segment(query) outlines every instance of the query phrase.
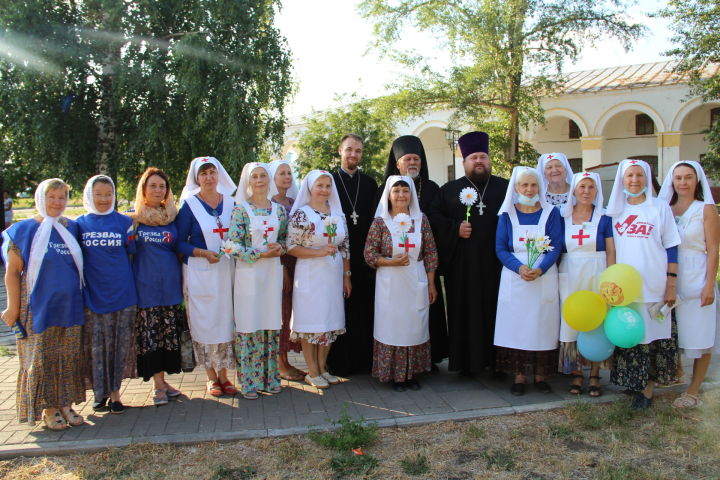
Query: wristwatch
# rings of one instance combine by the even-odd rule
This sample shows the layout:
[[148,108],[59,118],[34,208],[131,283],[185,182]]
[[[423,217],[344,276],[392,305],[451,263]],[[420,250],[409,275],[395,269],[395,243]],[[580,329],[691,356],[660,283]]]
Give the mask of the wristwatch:
[[349,269],[348,271],[344,271],[344,276],[350,277],[351,276],[351,272]]

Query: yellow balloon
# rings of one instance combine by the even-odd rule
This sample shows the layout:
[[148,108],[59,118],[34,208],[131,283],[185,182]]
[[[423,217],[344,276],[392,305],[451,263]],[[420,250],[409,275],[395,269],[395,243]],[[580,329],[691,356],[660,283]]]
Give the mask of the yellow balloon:
[[567,297],[562,307],[562,312],[563,318],[569,326],[578,331],[589,331],[593,330],[602,324],[607,312],[607,306],[604,299],[598,294],[594,292],[585,290],[581,290],[575,292]]
[[642,278],[639,272],[633,266],[626,264],[616,264],[609,267],[600,275],[599,288],[600,293],[607,303],[612,306],[625,306],[635,301],[640,295],[642,291]]

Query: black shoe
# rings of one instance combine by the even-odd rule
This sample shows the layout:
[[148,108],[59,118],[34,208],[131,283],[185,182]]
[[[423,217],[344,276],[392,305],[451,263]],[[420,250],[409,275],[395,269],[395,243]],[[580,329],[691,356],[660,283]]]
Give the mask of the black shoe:
[[125,410],[125,408],[123,404],[119,401],[112,401],[110,405],[110,413],[115,414],[122,414]]
[[397,392],[402,392],[406,391],[406,389],[404,383],[400,382],[393,382],[393,389]]
[[524,395],[525,391],[525,384],[523,383],[514,383],[511,387],[510,392],[511,390],[512,395],[517,396],[519,396]]
[[533,383],[536,389],[542,393],[551,393],[552,389],[550,385],[545,381],[537,381]]
[[432,363],[431,366],[431,373],[439,373],[439,367],[434,363]]
[[653,398],[648,398],[640,391],[635,397],[632,402],[631,407],[633,409],[648,409],[652,404]]
[[418,381],[414,379],[411,379],[405,382],[405,386],[410,389],[416,391],[421,389],[421,386]]
[[95,412],[101,412],[108,411],[108,406],[107,404],[109,399],[106,397],[107,398],[102,398],[102,399],[93,403],[92,408]]
[[505,372],[499,371],[493,371],[491,375],[491,378],[495,380],[502,381],[507,379],[509,375]]

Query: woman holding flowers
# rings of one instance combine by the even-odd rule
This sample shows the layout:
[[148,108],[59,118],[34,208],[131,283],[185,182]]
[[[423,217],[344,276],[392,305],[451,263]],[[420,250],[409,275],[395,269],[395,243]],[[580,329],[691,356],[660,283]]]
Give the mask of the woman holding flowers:
[[235,270],[234,312],[236,333],[235,342],[235,351],[239,384],[242,396],[250,400],[257,399],[259,390],[275,395],[281,391],[278,363],[280,332],[282,325],[282,296],[283,268],[279,257],[285,252],[285,241],[287,226],[287,217],[284,207],[270,200],[270,187],[271,177],[269,167],[263,163],[252,162],[244,165],[236,195],[236,206],[232,214],[229,239],[223,247],[223,251],[237,259]]
[[291,321],[291,339],[300,339],[305,360],[309,371],[304,381],[318,388],[328,388],[330,384],[339,383],[338,379],[327,371],[326,362],[332,344],[339,335],[345,333],[344,298],[349,297],[351,292],[349,249],[349,241],[340,199],[331,174],[323,170],[313,170],[304,179],[290,215],[287,244],[289,253],[298,258],[295,271],[293,295],[293,313]]
[[235,184],[220,162],[213,157],[198,157],[191,162],[184,188],[180,198],[182,204],[176,220],[179,239],[178,249],[183,255],[183,284],[194,353],[199,365],[205,366],[207,378],[207,390],[212,396],[235,395],[237,390],[228,378],[228,371],[236,367],[233,351],[233,288],[232,277],[234,266],[232,258],[219,255],[221,244],[227,237],[234,201],[231,195],[235,189]]
[[[571,199],[560,209],[565,221],[561,223],[563,230],[563,243],[561,259],[559,266],[559,283],[561,304],[574,292],[583,290],[599,292],[598,278],[607,267],[615,263],[615,253],[611,221],[610,217],[603,215],[603,197],[600,178],[597,173],[583,172],[574,175],[570,185]],[[595,397],[602,395],[599,382],[600,362],[587,362],[579,353],[577,347],[578,332],[561,319],[560,334],[559,371],[573,376],[569,390],[572,395],[580,395],[583,391],[583,380],[582,367],[588,363],[591,367],[589,386],[589,395]]]
[[503,265],[499,294],[494,342],[497,347],[497,370],[516,375],[510,392],[514,395],[522,395],[525,391],[526,372],[533,371],[535,389],[547,394],[552,390],[545,377],[556,368],[560,312],[559,307],[557,268],[555,264],[560,253],[561,235],[561,221],[559,211],[546,202],[543,183],[538,171],[528,167],[514,167],[504,201],[498,213],[500,217],[496,234],[496,253]]
[[372,375],[382,382],[393,381],[393,388],[400,392],[406,389],[419,390],[420,385],[413,375],[431,370],[431,358],[429,328],[429,306],[437,299],[437,292],[434,282],[435,271],[438,265],[437,251],[429,222],[420,209],[413,182],[409,177],[389,176],[387,181],[365,244],[364,256],[368,265],[377,270],[376,278],[373,368]]
[[670,307],[674,306],[676,300],[678,249],[681,239],[669,205],[652,197],[652,190],[648,189],[652,176],[649,165],[641,160],[627,159],[620,162],[605,215],[612,217],[614,239],[617,251],[617,262],[632,265],[642,276],[642,287],[641,300],[631,305],[644,319],[645,337],[640,344],[632,348],[615,348],[611,373],[611,382],[635,392],[632,408],[643,409],[651,407],[655,382],[667,384],[675,377],[677,366],[676,358],[677,344],[672,338],[670,314],[651,318],[650,307],[654,310],[663,303]]

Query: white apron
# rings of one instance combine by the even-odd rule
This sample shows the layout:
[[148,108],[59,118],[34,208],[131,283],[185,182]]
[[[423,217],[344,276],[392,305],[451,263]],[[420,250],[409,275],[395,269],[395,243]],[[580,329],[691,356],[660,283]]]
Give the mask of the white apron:
[[[235,263],[235,291],[234,295],[235,315],[235,328],[238,333],[251,333],[262,330],[280,330],[282,325],[282,293],[283,273],[280,257],[260,258],[252,265],[238,259]],[[242,204],[250,220],[249,230],[253,249],[260,252],[268,251],[267,244],[277,242],[280,227],[280,223],[277,213],[277,204],[273,202],[270,215],[254,215],[251,205],[244,201]]]
[[[374,321],[374,338],[383,344],[403,347],[423,344],[429,340],[429,305],[428,280],[423,261],[418,261],[422,241],[421,224],[415,219],[415,233],[407,233],[408,253],[410,264],[406,266],[378,267],[376,274]],[[398,232],[385,220],[385,225],[392,234],[393,256],[406,253]]]
[[[320,333],[338,330],[345,328],[345,320],[343,286],[343,261],[340,252],[336,252],[334,259],[332,255],[314,258],[298,258],[295,269],[293,292],[293,308],[291,320],[291,330],[300,333]],[[328,243],[327,237],[323,235],[325,231],[320,215],[307,205],[302,208],[310,221],[315,225],[315,231],[310,244],[303,247],[319,249]],[[338,246],[344,239],[346,234],[344,217],[338,217],[336,236],[333,243]]]
[[717,325],[717,310],[716,306],[718,293],[717,286],[715,290],[715,302],[709,306],[700,307],[700,295],[704,286],[707,269],[707,256],[706,251],[703,213],[704,203],[696,200],[681,217],[677,217],[677,222],[682,241],[679,247],[677,293],[682,300],[677,307],[676,314],[678,333],[678,344],[681,349],[697,350],[708,349],[715,345]]
[[[233,340],[233,276],[234,260],[223,255],[218,263],[210,264],[204,257],[189,257],[187,265],[183,265],[183,276],[189,326],[193,340],[205,344],[214,344],[225,343]],[[219,253],[222,239],[227,239],[234,202],[232,197],[223,195],[223,210],[218,220],[207,212],[198,199],[194,195],[185,200],[202,230],[207,249]]]
[[[503,347],[529,351],[546,351],[558,348],[559,327],[560,319],[557,266],[553,265],[547,272],[532,282],[525,281],[517,274],[506,267],[502,269],[497,310],[494,344]],[[546,222],[553,208],[543,209],[538,225],[520,225],[514,207],[508,213],[512,224],[514,257],[527,266],[527,253],[523,239],[527,235],[544,234]],[[544,255],[540,255],[534,267],[541,263]]]
[[[600,276],[607,266],[606,251],[596,251],[596,243],[599,223],[601,216],[596,208],[590,221],[579,225],[574,225],[571,218],[565,218],[565,242],[567,253],[562,254],[558,272],[558,276],[561,306],[568,296],[577,291],[586,290],[595,292],[599,291],[598,281]],[[560,330],[560,342],[573,342],[577,340],[578,332],[569,326],[564,319],[561,319]]]

